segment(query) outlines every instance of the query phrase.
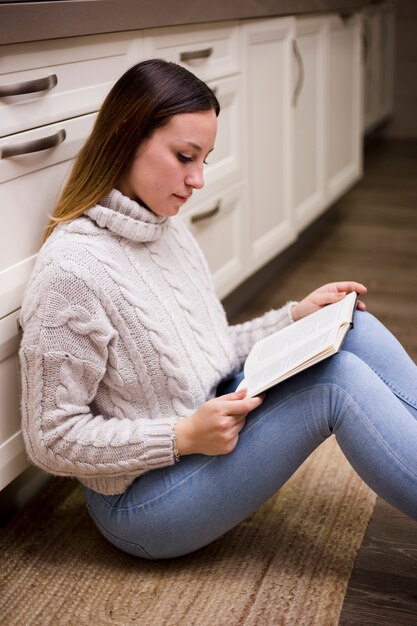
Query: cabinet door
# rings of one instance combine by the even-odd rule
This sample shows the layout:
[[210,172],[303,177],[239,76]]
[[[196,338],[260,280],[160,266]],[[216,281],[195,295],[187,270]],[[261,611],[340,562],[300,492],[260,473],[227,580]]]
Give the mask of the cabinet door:
[[54,206],[61,185],[70,165],[72,159],[79,150],[92,127],[97,113],[93,113],[81,117],[17,134],[0,140],[0,152],[7,148],[24,148],[28,142],[45,142],[45,138],[52,138],[56,145],[36,152],[1,158],[0,163],[0,205],[2,212],[0,235],[0,318],[20,307],[23,291],[30,274],[36,254],[39,248],[44,230],[48,222],[48,217]]
[[370,132],[393,112],[393,72],[394,50],[394,16],[392,4],[383,5],[369,8],[364,12],[363,34],[364,42],[364,132]]
[[284,18],[256,21],[245,24],[243,28],[245,47],[245,98],[247,119],[246,154],[246,192],[248,209],[247,220],[247,249],[248,275],[259,268],[286,247],[294,238],[295,231],[291,215],[290,199],[291,141],[290,106],[292,78],[291,51],[293,27],[293,18]]
[[378,123],[379,111],[378,95],[380,79],[379,74],[380,68],[378,58],[380,34],[380,23],[377,11],[373,8],[367,10],[364,15],[363,22],[363,57],[364,67],[363,71],[364,83],[363,87],[364,107],[363,123],[365,132],[368,132]]
[[208,157],[208,162],[204,169],[204,177],[205,185],[203,189],[194,192],[193,196],[187,204],[187,209],[200,204],[223,187],[240,180],[242,176],[242,126],[241,111],[242,93],[240,76],[233,76],[210,82],[210,86],[215,92],[220,104],[221,112],[217,122],[218,126],[214,150]]
[[344,18],[332,15],[329,19],[327,54],[327,105],[326,162],[327,202],[331,203],[350,187],[361,175],[362,171],[362,91],[361,58],[361,21],[359,16]]
[[323,211],[325,204],[325,127],[326,115],[324,51],[326,18],[298,18],[296,22],[295,38],[293,42],[293,62],[295,66],[295,81],[292,98],[293,148],[292,183],[292,207],[298,231],[303,229]]
[[184,213],[183,218],[192,231],[204,253],[211,271],[218,296],[222,298],[231,292],[243,279],[244,266],[243,262],[244,258],[242,236],[242,221],[241,217],[243,197],[241,184],[223,189],[199,205]]
[[379,64],[378,106],[379,114],[379,120],[382,121],[393,113],[393,85],[394,63],[394,9],[392,4],[387,4],[380,7],[380,35],[378,60]]
[[0,320],[0,490],[15,478],[29,465],[24,448],[20,424],[20,397],[18,369],[18,360],[17,356],[19,341],[17,321],[18,311],[16,311]]

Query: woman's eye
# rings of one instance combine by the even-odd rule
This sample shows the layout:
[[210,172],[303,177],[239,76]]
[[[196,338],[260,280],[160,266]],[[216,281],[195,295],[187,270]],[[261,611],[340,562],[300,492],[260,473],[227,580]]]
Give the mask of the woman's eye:
[[178,152],[177,155],[178,160],[182,163],[187,163],[192,161],[192,157],[189,157],[185,155],[182,153]]

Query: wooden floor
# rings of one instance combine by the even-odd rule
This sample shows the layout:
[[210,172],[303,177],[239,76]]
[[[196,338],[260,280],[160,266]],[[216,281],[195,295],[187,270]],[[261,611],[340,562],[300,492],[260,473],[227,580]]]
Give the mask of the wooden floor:
[[[417,363],[417,142],[388,141],[376,140],[367,146],[365,154],[365,175],[361,182],[331,209],[313,238],[295,248],[288,256],[291,262],[286,263],[274,280],[246,305],[232,321],[242,321],[271,308],[279,306],[287,300],[301,298],[315,287],[333,280],[352,279],[365,283],[369,290],[365,300],[369,310],[379,317],[401,341]],[[378,498],[375,509],[362,544],[349,585],[340,619],[339,626],[417,626],[417,522],[411,521]]]

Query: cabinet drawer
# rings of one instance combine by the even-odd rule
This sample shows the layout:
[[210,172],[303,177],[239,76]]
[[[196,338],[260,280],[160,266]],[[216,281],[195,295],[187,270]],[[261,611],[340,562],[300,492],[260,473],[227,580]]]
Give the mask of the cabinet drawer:
[[242,206],[243,198],[241,184],[228,188],[219,193],[214,195],[205,202],[186,213],[183,218],[197,240],[207,259],[213,278],[217,293],[221,298],[228,294],[243,278],[243,249],[242,220],[243,210]]
[[206,25],[194,25],[179,27],[173,27],[148,30],[144,36],[144,47],[146,56],[162,58],[181,64],[200,78],[207,81],[239,72],[239,40],[237,24],[229,23],[214,26]]
[[214,89],[221,107],[221,113],[218,119],[218,128],[214,151],[209,154],[204,170],[205,185],[203,189],[196,191],[187,205],[187,209],[197,205],[204,201],[212,194],[225,186],[237,181],[241,178],[243,169],[242,160],[242,130],[241,107],[242,98],[241,87],[241,78],[236,76],[215,81],[211,81],[210,86]]
[[48,136],[53,136],[63,130],[66,135],[65,140],[54,148],[40,152],[7,158],[0,159],[0,213],[2,227],[0,231],[0,317],[20,305],[20,297],[25,284],[33,257],[38,251],[43,232],[58,195],[60,187],[70,165],[70,161],[80,149],[91,129],[97,113],[93,113],[82,117],[26,132],[0,140],[0,150],[6,145],[18,144]]
[[4,487],[27,467],[28,463],[24,448],[21,430],[19,374],[18,354],[19,340],[17,321],[19,311],[15,312],[0,320],[0,490]]
[[[127,68],[136,61],[140,61],[140,48],[141,38],[128,33],[93,36],[2,46],[0,50],[1,65],[0,82],[0,117],[2,121],[0,129],[1,136],[7,135],[72,117],[98,110],[104,98],[114,83]],[[33,92],[14,95],[5,94],[28,89]],[[25,86],[29,82],[34,84]]]

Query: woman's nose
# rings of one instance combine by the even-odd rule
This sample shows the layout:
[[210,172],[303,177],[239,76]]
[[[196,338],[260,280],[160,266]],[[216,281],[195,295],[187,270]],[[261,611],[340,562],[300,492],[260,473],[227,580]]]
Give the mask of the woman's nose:
[[204,183],[203,166],[197,166],[190,172],[189,172],[185,180],[186,186],[191,186],[195,189],[200,189],[204,187]]

